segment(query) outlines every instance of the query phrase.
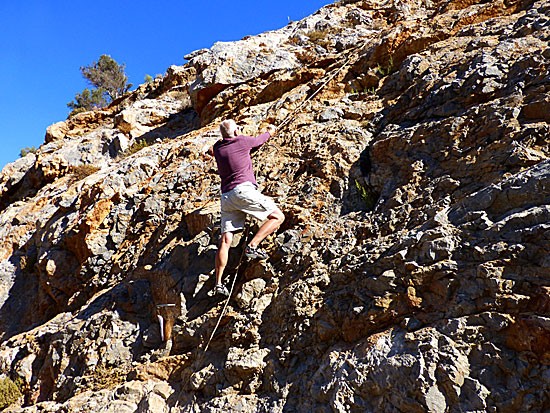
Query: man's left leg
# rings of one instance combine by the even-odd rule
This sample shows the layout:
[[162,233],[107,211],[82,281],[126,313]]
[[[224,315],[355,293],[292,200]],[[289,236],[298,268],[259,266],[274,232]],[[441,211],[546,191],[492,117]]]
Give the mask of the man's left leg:
[[269,235],[276,231],[284,221],[285,217],[281,210],[278,208],[274,211],[267,217],[268,219],[260,228],[248,245],[253,249],[256,249],[260,242],[261,242]]
[[216,255],[216,259],[215,264],[216,268],[215,272],[216,276],[216,283],[215,292],[224,295],[229,295],[227,288],[223,287],[222,279],[223,273],[228,261],[229,249],[230,249],[233,237],[233,232],[225,232],[222,236],[218,250]]

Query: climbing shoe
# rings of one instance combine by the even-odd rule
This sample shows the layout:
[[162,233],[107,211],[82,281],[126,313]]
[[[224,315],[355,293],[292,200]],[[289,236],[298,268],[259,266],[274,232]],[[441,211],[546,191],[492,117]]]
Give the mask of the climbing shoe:
[[247,258],[252,259],[264,260],[269,258],[269,257],[266,252],[256,247],[257,248],[251,247],[250,245],[245,248],[245,254]]
[[228,297],[230,294],[227,288],[223,284],[219,284],[215,286],[214,293],[216,295]]

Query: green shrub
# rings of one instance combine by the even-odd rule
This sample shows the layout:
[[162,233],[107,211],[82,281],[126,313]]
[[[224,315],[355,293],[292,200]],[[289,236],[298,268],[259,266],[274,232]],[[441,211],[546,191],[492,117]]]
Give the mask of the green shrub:
[[88,66],[82,67],[80,69],[83,75],[91,85],[102,91],[107,99],[114,100],[123,95],[132,87],[132,84],[127,83],[128,79],[124,71],[125,69],[125,64],[120,65],[108,55],[101,55],[99,60]]
[[69,114],[67,118],[69,119],[76,115],[80,113],[87,112],[93,109],[87,109],[84,107],[79,107],[77,108],[76,108],[72,111]]
[[394,66],[393,56],[390,56],[388,61],[386,65],[383,67],[382,65],[378,64],[377,68],[375,71],[379,76],[384,77],[396,71],[396,69]]
[[33,154],[37,152],[37,148],[33,146],[32,147],[28,147],[21,149],[20,153],[20,157],[23,157],[30,153],[34,153]]
[[370,95],[375,95],[376,93],[376,88],[374,87],[370,87],[372,88],[365,88],[363,91],[363,93],[366,93]]
[[379,63],[376,70],[376,72],[379,76],[384,77],[386,76],[386,71]]
[[20,399],[22,396],[21,392],[16,384],[10,379],[6,377],[7,378],[0,378],[0,409],[3,409],[7,407]]
[[356,188],[363,202],[366,211],[369,212],[373,210],[376,204],[378,197],[375,191],[368,186],[364,186],[356,180],[355,181]]
[[136,153],[145,148],[151,145],[153,143],[148,142],[144,139],[140,140],[137,140],[127,149],[121,154],[122,157],[126,157]]
[[103,107],[107,105],[107,101],[105,97],[105,90],[101,88],[95,89],[90,90],[86,88],[80,93],[75,96],[75,100],[71,101],[66,105],[71,109],[73,109],[68,116],[68,119],[79,113],[93,110],[95,108],[99,108]]

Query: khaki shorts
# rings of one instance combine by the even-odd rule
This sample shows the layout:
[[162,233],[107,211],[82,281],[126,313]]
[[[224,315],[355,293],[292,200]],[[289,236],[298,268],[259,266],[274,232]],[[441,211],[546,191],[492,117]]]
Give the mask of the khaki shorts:
[[221,226],[222,234],[226,232],[233,232],[243,229],[247,213],[261,221],[265,220],[269,215],[277,209],[275,202],[270,198],[260,193],[252,182],[246,182],[236,186],[234,189],[221,195]]

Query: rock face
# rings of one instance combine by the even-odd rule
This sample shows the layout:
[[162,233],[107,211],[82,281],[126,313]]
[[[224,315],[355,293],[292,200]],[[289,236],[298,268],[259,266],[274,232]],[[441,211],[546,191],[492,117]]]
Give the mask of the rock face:
[[[50,127],[39,150],[5,167],[0,176],[0,372],[18,384],[25,399],[10,411],[126,411],[469,412],[550,411],[550,146],[550,1],[464,2],[339,1],[281,29],[191,53],[185,66],[171,66],[162,81],[138,88],[104,110],[84,113]],[[268,123],[285,124],[254,159],[257,178],[265,193],[275,198],[286,215],[285,224],[263,244],[272,258],[262,263],[240,260],[246,236],[235,238],[225,282],[237,279],[233,295],[206,352],[224,303],[212,296],[214,259],[220,234],[219,181],[209,149],[219,137],[218,123],[228,117],[236,118],[247,134],[256,134]]]

